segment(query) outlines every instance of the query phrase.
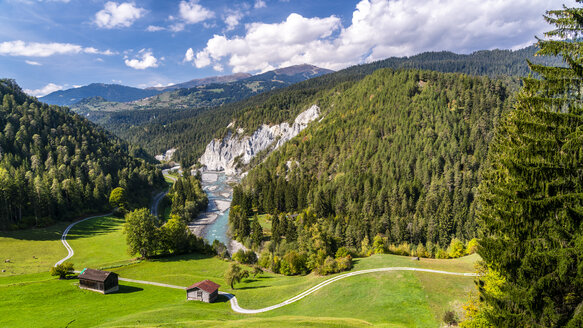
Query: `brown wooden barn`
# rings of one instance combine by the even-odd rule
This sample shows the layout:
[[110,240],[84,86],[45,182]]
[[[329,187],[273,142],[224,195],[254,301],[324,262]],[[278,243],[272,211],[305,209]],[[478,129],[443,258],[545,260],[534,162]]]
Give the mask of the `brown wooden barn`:
[[98,270],[85,268],[78,276],[79,280],[79,287],[85,289],[91,290],[105,294],[115,292],[119,290],[118,280],[118,276],[116,273],[112,272]]
[[218,291],[219,285],[209,280],[205,280],[194,284],[187,288],[187,300],[196,300],[205,302],[210,303],[214,302],[218,296]]

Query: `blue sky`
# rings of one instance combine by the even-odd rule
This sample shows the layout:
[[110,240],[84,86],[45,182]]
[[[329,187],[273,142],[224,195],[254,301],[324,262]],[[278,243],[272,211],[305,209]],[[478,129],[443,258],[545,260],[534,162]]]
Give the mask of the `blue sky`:
[[543,0],[363,0],[358,1],[328,0],[250,0],[246,1],[206,0],[173,1],[23,0],[0,0],[0,77],[14,78],[30,94],[41,96],[53,91],[96,82],[121,84],[139,87],[167,85],[202,77],[243,72],[256,73],[276,68],[305,63],[336,70],[355,64],[396,56],[406,56],[433,50],[448,50],[463,54],[483,49],[518,49],[534,42],[534,38],[550,28],[541,17],[547,9],[558,9],[560,2]]

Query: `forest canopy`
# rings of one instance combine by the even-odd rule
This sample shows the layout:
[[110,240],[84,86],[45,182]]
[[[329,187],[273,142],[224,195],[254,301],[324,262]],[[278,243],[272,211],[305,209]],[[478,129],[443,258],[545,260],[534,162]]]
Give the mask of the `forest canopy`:
[[46,105],[24,94],[18,85],[12,80],[2,79],[0,83],[0,97],[2,101],[0,108],[0,208],[0,229],[46,225],[58,220],[66,220],[85,214],[109,210],[109,197],[112,189],[119,186],[129,191],[128,197],[131,204],[145,204],[149,201],[151,190],[164,187],[164,181],[160,170],[138,158],[131,156],[128,145],[108,134],[94,124],[62,107]]

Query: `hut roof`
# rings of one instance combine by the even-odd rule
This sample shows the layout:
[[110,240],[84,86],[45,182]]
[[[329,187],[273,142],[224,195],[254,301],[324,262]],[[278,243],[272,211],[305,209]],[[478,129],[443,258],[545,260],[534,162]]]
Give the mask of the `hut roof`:
[[118,275],[114,273],[106,271],[104,271],[94,269],[86,268],[79,274],[78,278],[83,279],[101,282],[103,282],[111,275]]
[[221,286],[209,280],[203,280],[205,281],[198,282],[188,287],[187,290],[192,290],[190,289],[198,288],[208,293],[212,293],[216,291]]

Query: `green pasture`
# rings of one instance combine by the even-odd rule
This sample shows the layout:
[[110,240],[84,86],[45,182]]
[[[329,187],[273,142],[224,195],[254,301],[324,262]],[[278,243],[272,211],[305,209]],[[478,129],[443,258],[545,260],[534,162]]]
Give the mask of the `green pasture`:
[[[49,327],[60,326],[78,327],[97,326],[170,326],[175,327],[204,325],[211,327],[247,327],[298,326],[354,327],[371,325],[389,327],[439,327],[444,312],[451,309],[459,309],[473,288],[473,278],[417,272],[382,272],[345,278],[327,286],[299,301],[270,312],[254,315],[234,314],[225,298],[214,304],[185,301],[185,291],[167,288],[122,282],[121,293],[105,295],[78,289],[76,280],[59,280],[49,276],[47,270],[67,253],[60,241],[60,233],[66,225],[48,228],[0,234],[0,249],[3,256],[11,259],[11,263],[2,263],[12,271],[0,274],[0,293],[7,302],[0,304],[0,326],[26,327],[40,312],[44,318],[36,325]],[[76,252],[71,260],[77,269],[85,267],[110,268],[122,277],[185,286],[204,279],[210,279],[220,284],[221,290],[235,294],[241,307],[252,309],[265,307],[284,301],[329,278],[315,275],[285,277],[267,272],[256,277],[251,277],[236,285],[234,291],[224,282],[223,275],[230,263],[215,257],[192,254],[138,262],[126,252],[125,240],[122,230],[123,220],[115,217],[103,217],[82,222],[71,229],[68,241]],[[424,259],[416,261],[408,257],[389,255],[375,255],[370,257],[355,259],[354,270],[384,267],[407,266],[459,272],[472,272],[478,255],[448,260]],[[43,254],[34,260],[32,254]]]

